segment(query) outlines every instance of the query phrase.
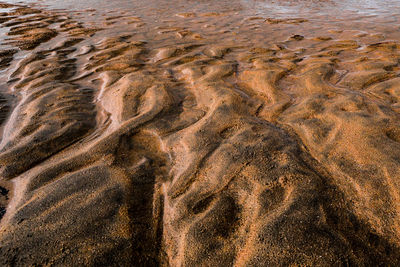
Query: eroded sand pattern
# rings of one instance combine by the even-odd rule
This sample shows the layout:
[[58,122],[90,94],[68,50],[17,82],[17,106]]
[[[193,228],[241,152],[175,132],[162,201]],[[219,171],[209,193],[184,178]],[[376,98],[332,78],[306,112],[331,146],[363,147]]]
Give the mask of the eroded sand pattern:
[[182,12],[160,15],[159,22],[147,13],[113,12],[102,15],[93,10],[74,12],[46,8],[31,4],[19,5],[2,3],[0,21],[4,36],[0,53],[0,130],[0,266],[54,265],[59,266],[243,266],[396,266],[400,263],[400,38],[383,22],[377,21],[374,30],[362,23],[340,28],[328,20],[315,27],[318,18],[254,16],[241,15],[235,8],[212,12]]

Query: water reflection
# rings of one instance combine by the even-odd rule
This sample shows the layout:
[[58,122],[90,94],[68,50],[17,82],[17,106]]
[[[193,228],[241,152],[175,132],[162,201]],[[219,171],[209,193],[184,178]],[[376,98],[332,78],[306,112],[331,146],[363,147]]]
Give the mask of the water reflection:
[[[379,15],[398,14],[400,10],[400,3],[396,0],[292,0],[285,1],[277,0],[188,0],[184,1],[180,0],[114,0],[110,1],[90,0],[83,1],[79,0],[72,0],[68,1],[60,0],[46,0],[46,1],[25,0],[17,2],[24,3],[38,2],[49,7],[56,8],[74,10],[82,10],[90,8],[94,8],[100,10],[128,10],[137,11],[146,8],[154,8],[159,11],[161,10],[182,11],[208,12],[215,11],[220,12],[235,11],[250,12],[255,15],[282,16],[331,15],[331,16],[342,17],[350,14]],[[18,1],[7,1],[13,3]]]
[[254,11],[257,15],[294,16],[326,15],[338,17],[342,17],[353,14],[374,15],[398,14],[400,10],[400,5],[399,1],[391,0],[380,1],[378,0],[370,0],[366,1],[360,0],[338,0],[334,1],[330,0],[292,0],[288,1],[248,0],[241,0],[242,5],[248,10]]

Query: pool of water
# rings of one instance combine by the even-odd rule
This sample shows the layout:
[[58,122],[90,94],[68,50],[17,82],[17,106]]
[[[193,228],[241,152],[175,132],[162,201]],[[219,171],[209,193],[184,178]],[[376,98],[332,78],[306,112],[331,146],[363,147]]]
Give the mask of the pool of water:
[[396,0],[338,0],[334,1],[330,0],[287,0],[283,1],[275,0],[186,0],[149,0],[145,1],[139,0],[116,0],[110,1],[88,0],[84,1],[76,0],[34,0],[14,1],[8,0],[9,3],[33,3],[52,8],[72,10],[80,11],[88,9],[95,9],[100,12],[110,12],[108,11],[123,12],[144,13],[156,16],[170,15],[177,12],[225,12],[234,11],[244,15],[258,15],[280,17],[298,17],[326,16],[337,19],[360,15],[369,16],[381,16],[386,17],[393,16],[397,17],[400,12],[400,2]]

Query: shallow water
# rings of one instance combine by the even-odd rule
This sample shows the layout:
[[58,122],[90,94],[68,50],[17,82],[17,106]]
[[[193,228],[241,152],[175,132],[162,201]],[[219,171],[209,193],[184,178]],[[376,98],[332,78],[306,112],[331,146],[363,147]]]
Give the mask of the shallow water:
[[[50,1],[18,1],[22,3],[30,3],[43,8],[66,10],[82,21],[101,27],[106,17],[115,16],[138,16],[147,24],[142,27],[138,28],[134,32],[147,33],[156,32],[158,27],[165,27],[165,25],[187,26],[205,34],[210,34],[205,30],[210,24],[218,28],[220,32],[227,31],[239,33],[238,38],[254,39],[253,35],[264,36],[268,35],[270,39],[282,38],[280,33],[289,34],[321,34],[326,33],[327,29],[335,29],[334,28],[364,31],[374,31],[385,34],[387,38],[397,38],[397,24],[400,18],[400,8],[398,2],[393,0],[379,1],[344,0],[336,1],[261,1],[257,0],[183,1],[152,1],[128,1],[124,0],[110,1],[63,1],[54,0]],[[281,25],[271,28],[259,23],[264,18],[282,19],[293,18],[306,18],[310,23],[298,25]],[[180,13],[192,13],[197,14],[220,13],[225,16],[207,17],[196,16],[183,19],[177,19],[176,15]],[[114,31],[121,32],[127,29],[126,24],[120,25],[116,19],[114,26]],[[252,24],[247,20],[260,16],[260,20],[255,19]]]
[[230,1],[224,0],[215,1],[211,0],[195,1],[191,0],[185,1],[129,1],[125,0],[105,1],[87,0],[89,1],[62,1],[52,0],[50,1],[17,1],[21,3],[33,3],[52,8],[81,11],[87,9],[95,9],[100,12],[108,12],[112,10],[120,12],[140,12],[147,13],[150,11],[154,11],[153,15],[172,14],[179,12],[221,12],[234,11],[238,12],[242,15],[258,15],[263,16],[284,17],[289,16],[300,17],[304,16],[311,17],[322,15],[338,19],[347,19],[351,16],[363,15],[368,17],[375,16],[391,16],[398,16],[400,9],[397,1],[393,0],[376,1],[349,0],[325,1],[311,0],[290,1],[234,0]]
[[398,1],[392,0],[385,0],[381,1],[375,0],[339,0],[335,1],[331,0],[309,0],[289,1],[235,0],[229,1],[223,0],[217,1],[209,0],[195,1],[191,0],[181,1],[130,1],[126,0],[104,1],[89,0],[87,1],[63,1],[59,0],[41,1],[31,1],[7,1],[10,3],[38,3],[53,8],[73,10],[95,9],[101,11],[118,10],[127,11],[144,8],[150,8],[158,11],[162,10],[166,11],[170,10],[181,11],[205,12],[214,11],[221,12],[231,10],[241,11],[248,14],[259,15],[270,15],[274,14],[291,15],[313,15],[320,14],[343,17],[349,13],[369,15],[397,15],[399,10]]

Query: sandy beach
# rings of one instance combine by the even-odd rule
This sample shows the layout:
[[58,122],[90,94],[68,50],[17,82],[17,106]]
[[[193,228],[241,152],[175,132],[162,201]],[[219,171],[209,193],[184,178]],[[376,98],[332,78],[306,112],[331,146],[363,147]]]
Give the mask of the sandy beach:
[[400,266],[400,30],[400,4],[395,1],[360,1],[356,0],[320,1],[193,0],[39,1],[20,2],[0,2],[0,266],[387,266]]

